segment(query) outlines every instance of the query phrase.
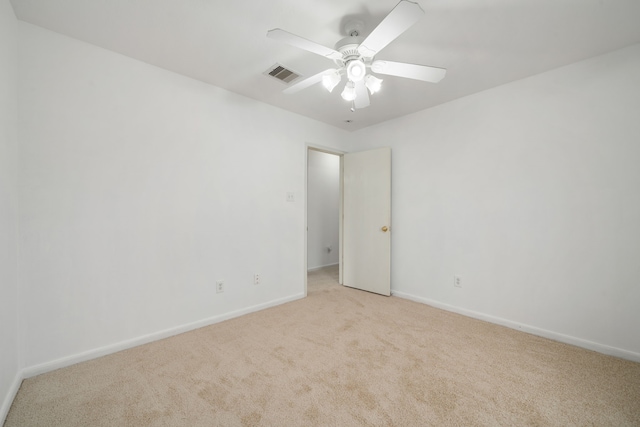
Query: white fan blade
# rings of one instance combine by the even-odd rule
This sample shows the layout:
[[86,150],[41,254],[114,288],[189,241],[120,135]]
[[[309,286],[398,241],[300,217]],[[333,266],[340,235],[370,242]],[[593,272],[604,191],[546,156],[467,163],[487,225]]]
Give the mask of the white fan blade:
[[368,107],[370,104],[369,94],[365,84],[363,80],[359,80],[361,81],[356,82],[355,86],[356,92],[356,97],[354,101],[354,105],[356,109],[360,109]]
[[371,58],[414,24],[421,18],[424,13],[419,4],[405,0],[401,0],[398,4],[371,33],[361,44],[358,48],[358,52],[364,57]]
[[293,94],[322,81],[323,75],[329,71],[332,71],[332,69],[328,69],[321,72],[317,74],[307,78],[289,87],[282,92],[288,94]]
[[371,68],[373,72],[383,74],[402,77],[436,83],[443,79],[446,73],[446,69],[442,68],[389,61],[377,60],[372,63]]
[[267,37],[313,53],[332,59],[342,59],[342,55],[338,51],[321,45],[288,32],[281,29],[272,29],[267,32]]

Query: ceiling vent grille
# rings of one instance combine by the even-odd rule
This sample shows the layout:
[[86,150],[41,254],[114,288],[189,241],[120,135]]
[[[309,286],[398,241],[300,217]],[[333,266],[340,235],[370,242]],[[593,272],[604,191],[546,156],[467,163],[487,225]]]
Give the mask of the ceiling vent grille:
[[279,64],[275,64],[267,70],[264,74],[268,75],[284,83],[288,84],[300,77],[300,75],[290,70]]

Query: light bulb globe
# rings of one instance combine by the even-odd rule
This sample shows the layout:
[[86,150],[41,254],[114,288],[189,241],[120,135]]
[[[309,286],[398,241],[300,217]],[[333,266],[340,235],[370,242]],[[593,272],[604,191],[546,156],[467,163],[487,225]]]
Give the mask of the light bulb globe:
[[355,83],[352,81],[348,81],[342,93],[341,94],[342,98],[347,101],[351,101],[355,100],[356,96]]
[[365,84],[366,86],[369,90],[372,95],[377,92],[381,89],[381,85],[383,80],[376,77],[372,75],[367,75],[365,79]]
[[347,75],[349,79],[353,82],[357,82],[363,79],[366,73],[366,67],[363,61],[359,59],[355,60],[351,60],[347,66]]
[[337,86],[341,79],[340,75],[338,70],[332,70],[322,75],[322,83],[325,88],[330,92]]

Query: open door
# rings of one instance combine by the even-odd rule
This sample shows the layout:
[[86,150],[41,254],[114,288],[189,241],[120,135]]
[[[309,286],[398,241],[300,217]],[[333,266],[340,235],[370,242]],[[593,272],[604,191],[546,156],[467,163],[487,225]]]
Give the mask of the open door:
[[345,154],[343,158],[344,165],[343,182],[343,285],[388,296],[390,295],[390,242],[391,198],[391,149],[386,147],[378,149],[360,152]]

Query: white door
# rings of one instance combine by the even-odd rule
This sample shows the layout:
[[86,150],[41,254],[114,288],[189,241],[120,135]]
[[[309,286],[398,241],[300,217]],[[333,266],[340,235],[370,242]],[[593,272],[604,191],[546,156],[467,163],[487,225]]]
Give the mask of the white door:
[[391,208],[391,150],[387,147],[378,149],[347,154],[344,155],[343,194],[343,285],[389,296],[390,292],[390,230]]

